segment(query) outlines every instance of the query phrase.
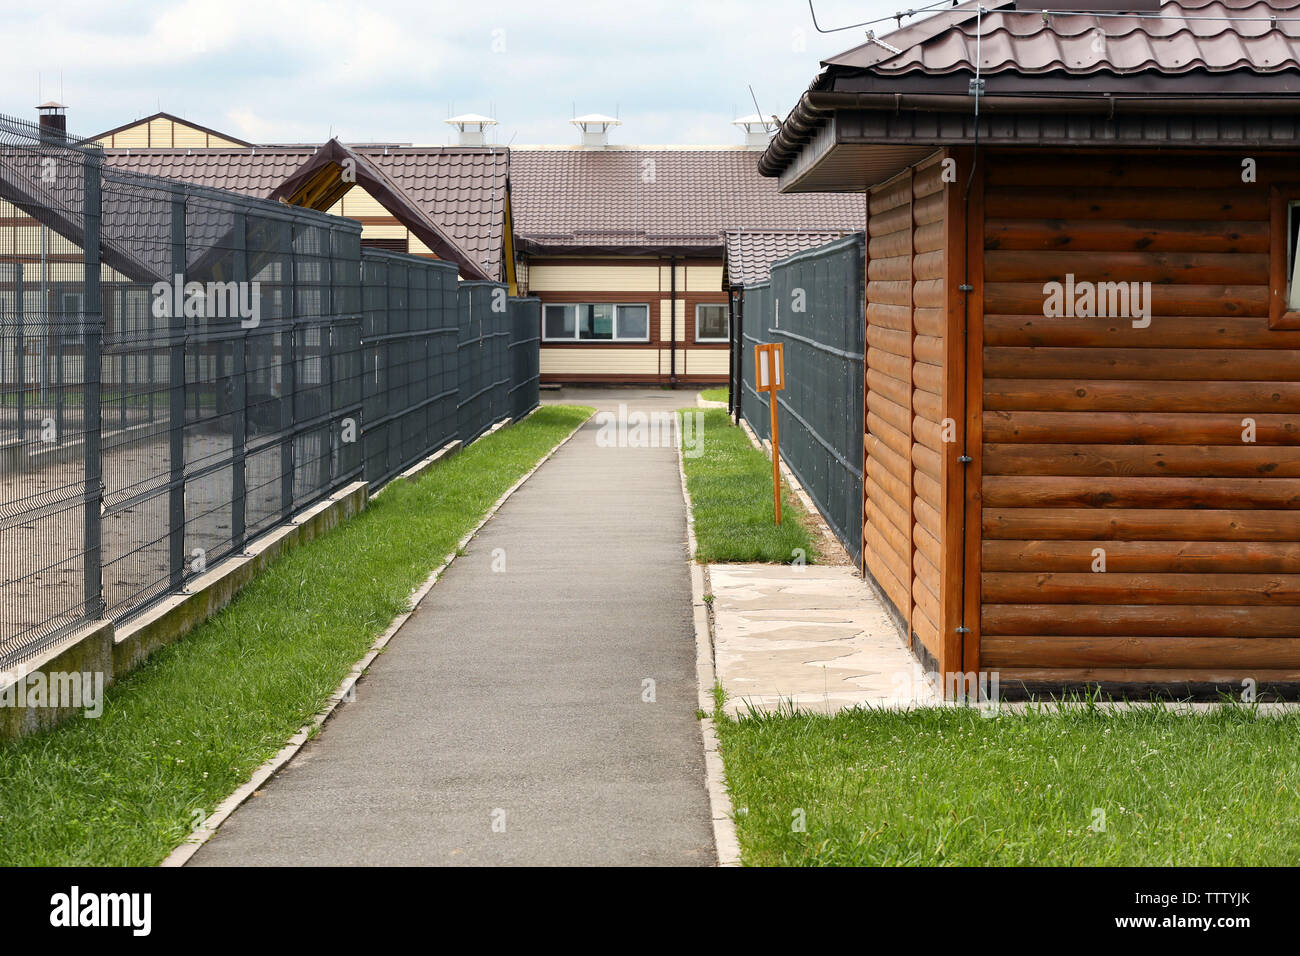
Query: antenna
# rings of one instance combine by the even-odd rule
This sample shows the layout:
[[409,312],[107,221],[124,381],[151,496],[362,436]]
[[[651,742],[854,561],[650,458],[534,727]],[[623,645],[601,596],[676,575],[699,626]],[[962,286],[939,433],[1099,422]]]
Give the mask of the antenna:
[[751,83],[747,85],[751,94],[751,98],[754,104],[756,115],[759,117],[763,124],[765,132],[768,131],[768,122],[766,118],[765,119],[759,105]]

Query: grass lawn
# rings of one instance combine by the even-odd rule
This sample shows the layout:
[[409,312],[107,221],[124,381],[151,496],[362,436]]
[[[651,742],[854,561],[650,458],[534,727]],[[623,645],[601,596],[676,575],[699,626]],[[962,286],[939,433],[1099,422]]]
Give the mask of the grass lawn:
[[[855,711],[834,716],[751,716],[717,721],[744,862],[751,865],[1215,865],[1291,865],[1300,855],[1300,829],[1293,824],[1300,801],[1300,713],[1268,717],[1242,705],[1206,714],[1185,715],[1148,707],[1132,713],[1044,708],[1042,712],[989,718],[967,709],[929,709],[915,712]],[[806,832],[793,830],[797,809],[804,812]]]
[[152,865],[164,858],[193,829],[197,812],[210,812],[313,716],[353,664],[408,603],[408,597],[506,489],[592,413],[590,408],[547,406],[524,421],[477,442],[412,482],[397,481],[362,513],[321,538],[292,550],[240,593],[230,606],[180,641],[161,649],[138,670],[107,692],[103,716],[96,720],[77,719],[47,733],[0,744],[0,865]]
[[772,465],[767,456],[752,445],[740,427],[732,425],[725,409],[706,409],[699,412],[703,417],[702,456],[684,458],[688,489],[692,500],[698,546],[696,557],[700,562],[762,562],[791,563],[797,548],[802,550],[809,564],[818,557],[805,523],[806,512],[782,482],[783,522],[778,526],[773,523]]
[[721,387],[703,390],[700,394],[706,401],[727,402],[729,398],[729,387]]

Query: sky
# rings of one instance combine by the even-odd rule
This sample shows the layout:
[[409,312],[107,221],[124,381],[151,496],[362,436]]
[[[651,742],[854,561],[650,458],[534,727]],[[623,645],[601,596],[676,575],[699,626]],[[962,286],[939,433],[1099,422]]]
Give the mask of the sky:
[[[610,133],[610,142],[630,144],[741,144],[743,137],[730,121],[754,111],[750,83],[763,113],[784,117],[819,70],[820,60],[864,42],[864,28],[823,35],[815,31],[806,0],[459,0],[199,0],[48,1],[7,7],[1,113],[32,119],[36,103],[54,98],[67,104],[69,132],[93,135],[162,110],[256,143],[320,143],[333,136],[352,142],[451,143],[456,133],[444,122],[449,116],[473,111],[498,118],[492,141],[517,144],[576,143],[580,135],[568,122],[575,112],[617,114],[623,125]],[[814,0],[823,29],[884,16],[908,6],[900,0]],[[882,34],[894,28],[892,21],[875,27]]]

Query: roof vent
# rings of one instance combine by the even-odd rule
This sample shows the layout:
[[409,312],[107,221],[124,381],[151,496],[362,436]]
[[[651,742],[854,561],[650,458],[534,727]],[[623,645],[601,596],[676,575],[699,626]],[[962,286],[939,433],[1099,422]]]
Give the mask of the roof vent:
[[608,145],[607,136],[608,129],[613,126],[621,125],[621,121],[616,118],[594,113],[570,119],[570,123],[580,129],[582,133],[582,145],[587,148],[602,148]]
[[771,124],[757,113],[754,113],[732,121],[732,125],[742,128],[745,134],[747,147],[760,150],[766,149],[770,139],[772,130],[779,126],[779,122],[775,117],[771,117]]
[[485,134],[488,127],[498,125],[496,120],[482,115],[470,113],[447,119],[446,123],[456,126],[459,132],[458,144],[462,146],[485,146]]
[[66,141],[66,105],[53,101],[48,101],[37,107],[39,118],[40,137],[42,141],[61,143]]

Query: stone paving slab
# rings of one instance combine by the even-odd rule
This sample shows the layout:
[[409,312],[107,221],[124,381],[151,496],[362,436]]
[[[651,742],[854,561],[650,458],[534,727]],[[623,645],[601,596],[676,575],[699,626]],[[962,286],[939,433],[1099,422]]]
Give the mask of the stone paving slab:
[[716,565],[709,565],[717,674],[728,694],[726,711],[736,716],[753,708],[764,712],[791,705],[802,711],[829,713],[856,706],[901,707],[937,704],[940,700],[882,605],[852,568],[752,564]]

